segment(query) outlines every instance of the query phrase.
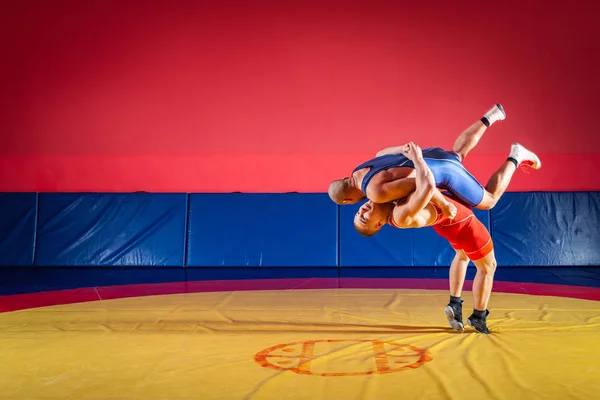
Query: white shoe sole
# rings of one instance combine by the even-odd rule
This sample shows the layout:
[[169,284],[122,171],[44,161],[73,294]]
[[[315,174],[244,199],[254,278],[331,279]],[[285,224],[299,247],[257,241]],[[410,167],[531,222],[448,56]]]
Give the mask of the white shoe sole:
[[499,120],[505,120],[506,118],[506,113],[503,107],[500,103],[497,103],[496,106],[498,108],[502,115],[502,118]]

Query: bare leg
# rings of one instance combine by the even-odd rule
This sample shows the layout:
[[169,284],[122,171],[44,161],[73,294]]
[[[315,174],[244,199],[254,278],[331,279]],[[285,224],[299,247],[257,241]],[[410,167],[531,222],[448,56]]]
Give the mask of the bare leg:
[[456,331],[464,331],[464,325],[462,321],[462,302],[461,296],[469,260],[469,259],[463,251],[457,250],[449,271],[450,301],[444,310],[449,324],[452,329]]
[[[495,105],[479,120],[475,122],[464,131],[463,131],[454,144],[453,151],[458,154],[462,161],[466,158],[467,154],[476,146],[488,127],[496,122],[505,118],[505,113],[501,105]],[[385,203],[406,197],[415,190],[415,179],[409,177],[388,181],[373,181],[367,191],[367,197],[375,203]],[[476,208],[487,210],[493,207],[506,189],[514,171],[510,171],[508,166],[503,165],[501,169],[496,172],[496,178],[493,176],[488,185],[491,189],[487,188],[482,201]],[[454,212],[441,195],[436,193],[431,201],[443,210],[444,215],[449,216]]]
[[483,311],[487,309],[492,290],[494,274],[497,266],[494,251],[492,251],[487,256],[480,260],[474,261],[477,271],[473,284],[473,290],[474,306],[475,310]]
[[476,207],[479,209],[488,210],[493,208],[507,189],[516,170],[516,166],[511,161],[506,161],[491,177],[486,186],[482,202]]
[[487,129],[487,126],[480,120],[474,123],[468,128],[464,131],[461,134],[456,140],[452,151],[458,154],[463,162],[467,155],[475,146],[476,146],[483,135]]
[[[510,161],[505,161],[499,169],[493,174],[485,187],[483,200],[475,207],[482,210],[490,210],[495,206],[507,189],[516,170],[515,164]],[[415,178],[410,177],[406,178],[398,179],[380,184],[376,191],[368,192],[369,197],[374,203],[385,203],[406,197],[416,189],[416,183]],[[447,202],[438,190],[432,198],[432,202],[442,209],[445,216],[451,217],[452,212],[456,212],[451,207],[451,203]]]
[[459,155],[462,162],[466,158],[467,154],[475,147],[489,126],[500,120],[505,120],[506,115],[502,106],[498,104],[496,104],[479,120],[474,123],[464,131],[463,131],[454,144],[453,151]]
[[449,273],[450,291],[450,295],[454,297],[461,297],[463,287],[465,279],[469,261],[469,259],[463,251],[457,251],[455,256],[452,262]]

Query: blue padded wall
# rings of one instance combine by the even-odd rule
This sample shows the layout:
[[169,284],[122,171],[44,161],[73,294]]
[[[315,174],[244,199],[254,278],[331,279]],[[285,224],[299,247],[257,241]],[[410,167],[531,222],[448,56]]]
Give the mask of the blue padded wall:
[[327,194],[235,194],[190,194],[190,208],[188,238],[188,266],[262,267],[291,267],[300,266],[329,267],[337,265],[337,206],[329,198]]
[[39,203],[39,214],[35,266],[184,266],[184,261],[187,202],[187,194],[154,194],[144,193],[122,194],[55,194],[40,194]]
[[506,193],[492,211],[492,229],[498,263],[501,266],[552,266],[569,265],[573,266],[600,265],[600,192],[564,193],[541,193]]
[[[446,241],[438,236],[432,228],[402,230],[386,227],[375,237],[362,237],[353,228],[352,219],[359,205],[337,206],[324,194],[148,194],[69,194],[1,193],[0,198],[0,266],[163,266],[226,267],[408,267],[449,266],[454,253]],[[491,231],[500,267],[515,266],[600,266],[600,192],[562,193],[539,193],[506,193],[491,213],[475,210],[475,214]]]
[[37,193],[0,193],[0,266],[33,266],[34,253],[35,229],[37,214]]
[[[340,267],[363,267],[367,266],[382,267],[416,266],[420,267],[433,266],[449,266],[455,253],[446,240],[437,235],[433,228],[405,229],[398,229],[387,225],[376,235],[369,237],[365,237],[356,232],[353,223],[353,217],[362,204],[340,206]],[[490,225],[490,216],[489,211],[475,210],[475,214],[488,229]]]

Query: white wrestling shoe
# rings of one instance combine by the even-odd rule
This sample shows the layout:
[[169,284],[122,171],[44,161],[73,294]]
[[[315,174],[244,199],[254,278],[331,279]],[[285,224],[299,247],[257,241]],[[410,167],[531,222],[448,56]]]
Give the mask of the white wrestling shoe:
[[511,151],[509,157],[513,158],[518,161],[519,166],[524,166],[532,168],[537,170],[541,168],[542,164],[541,161],[537,155],[518,143],[514,143],[511,147]]
[[489,110],[484,116],[488,121],[490,126],[495,122],[504,120],[506,117],[506,113],[502,105],[501,104],[497,104]]

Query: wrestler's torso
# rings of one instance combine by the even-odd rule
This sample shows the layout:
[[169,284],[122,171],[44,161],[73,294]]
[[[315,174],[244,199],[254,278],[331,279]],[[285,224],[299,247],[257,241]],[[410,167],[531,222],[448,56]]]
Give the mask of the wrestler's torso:
[[[456,206],[457,212],[455,216],[451,218],[444,216],[441,209],[431,202],[426,205],[423,210],[421,210],[418,216],[411,225],[400,227],[394,223],[393,216],[389,220],[390,225],[399,228],[416,228],[432,226],[454,226],[457,232],[461,230],[472,216],[474,215],[471,209],[463,204],[445,195],[444,194],[445,199]],[[398,200],[396,204],[399,205],[409,200],[410,196],[407,198],[402,200]]]
[[[378,185],[382,183],[405,178],[414,177],[415,175],[415,170],[411,167],[393,167],[389,169],[380,171],[372,177],[363,191],[364,194],[367,195],[366,191],[370,185]],[[355,170],[352,175],[360,188],[363,188],[363,180],[369,171],[371,167],[365,167],[358,170]]]
[[[353,172],[353,176],[364,194],[368,196],[367,189],[371,186],[376,186],[382,183],[398,180],[415,176],[414,163],[403,154],[396,153],[394,154],[388,154],[376,157],[361,164],[356,167]],[[457,154],[452,154],[440,148],[434,147],[422,149],[422,153],[423,157],[429,165],[429,160],[452,158],[456,161]]]

